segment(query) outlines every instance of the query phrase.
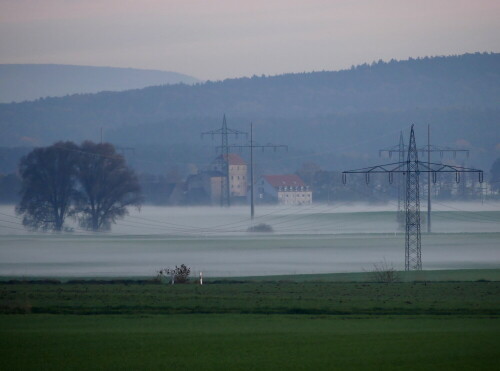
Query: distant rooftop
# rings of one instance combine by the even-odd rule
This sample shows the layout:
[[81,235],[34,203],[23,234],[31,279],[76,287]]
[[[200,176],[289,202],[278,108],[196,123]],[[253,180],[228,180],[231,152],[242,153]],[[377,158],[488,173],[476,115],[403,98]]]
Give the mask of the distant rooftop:
[[[247,165],[247,163],[237,154],[233,153],[229,153],[228,155],[229,159],[229,164],[232,165]],[[219,155],[216,159],[216,160],[220,160],[222,155]]]
[[282,186],[289,187],[306,186],[302,179],[298,176],[294,174],[287,174],[283,175],[263,175],[262,177],[270,184],[274,187],[280,187]]

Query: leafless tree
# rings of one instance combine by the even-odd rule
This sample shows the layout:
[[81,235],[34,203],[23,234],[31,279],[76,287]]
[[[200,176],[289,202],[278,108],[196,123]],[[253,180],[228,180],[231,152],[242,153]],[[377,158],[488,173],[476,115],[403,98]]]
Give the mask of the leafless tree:
[[389,264],[385,259],[381,262],[373,265],[373,269],[370,273],[371,279],[376,282],[387,283],[397,282],[400,281],[400,275],[398,271],[394,268],[392,264]]

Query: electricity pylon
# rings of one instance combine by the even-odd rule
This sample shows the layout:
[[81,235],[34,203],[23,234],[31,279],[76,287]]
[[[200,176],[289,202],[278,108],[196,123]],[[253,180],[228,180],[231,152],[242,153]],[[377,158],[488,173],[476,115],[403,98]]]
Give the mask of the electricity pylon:
[[236,138],[240,135],[249,135],[245,132],[227,128],[226,117],[224,113],[223,117],[222,128],[206,132],[201,133],[202,138],[206,135],[211,135],[213,140],[215,135],[221,135],[221,155],[219,160],[220,168],[222,169],[221,190],[221,207],[227,206],[228,208],[230,205],[229,172],[229,155],[228,136],[233,134]]
[[[253,137],[253,123],[250,123],[250,143],[241,145],[236,144],[232,145],[228,145],[228,148],[238,148],[241,150],[244,148],[250,148],[250,195],[251,219],[254,220],[254,183],[253,150],[255,148],[261,148],[263,152],[267,148],[271,148],[275,151],[280,148],[284,148],[288,151],[288,145],[282,145],[270,144],[270,143],[263,145],[254,142]],[[222,148],[223,147],[217,147],[217,149]]]
[[[468,159],[470,153],[468,149],[451,148],[451,147],[431,145],[430,142],[430,124],[428,127],[428,142],[426,146],[420,147],[417,151],[423,156],[427,153],[428,165],[431,160],[431,154],[434,153],[439,152],[442,159],[446,153],[453,153],[453,157],[456,158],[457,153],[465,153]],[[379,150],[379,157],[381,157],[383,153],[387,153],[391,159],[394,153],[399,154],[399,161],[402,162],[408,149],[404,144],[403,138],[403,134],[401,131],[399,145]],[[404,188],[405,182],[401,181],[401,174],[398,177],[398,205],[397,220],[400,225],[404,223],[404,213],[403,208],[405,192]],[[430,173],[428,173],[427,182],[427,232],[431,234],[431,184]]]
[[418,161],[418,150],[416,146],[413,124],[411,127],[410,139],[408,147],[407,160],[383,165],[377,165],[372,167],[346,171],[342,172],[342,180],[345,185],[348,174],[365,174],[366,183],[369,183],[370,174],[383,173],[387,173],[389,178],[389,182],[393,184],[394,174],[401,174],[406,175],[405,228],[405,270],[422,270],[421,250],[419,180],[420,173],[429,173],[432,177],[433,184],[436,182],[438,173],[455,173],[456,182],[460,183],[460,173],[478,173],[479,177],[479,183],[483,182],[483,170],[460,167],[438,163],[422,162]]

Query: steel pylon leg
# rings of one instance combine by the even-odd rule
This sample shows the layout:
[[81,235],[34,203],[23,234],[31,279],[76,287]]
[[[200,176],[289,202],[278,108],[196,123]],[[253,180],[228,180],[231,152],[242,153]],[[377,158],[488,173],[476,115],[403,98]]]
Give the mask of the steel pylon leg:
[[406,201],[405,199],[406,213],[405,240],[405,270],[422,270],[421,251],[421,235],[420,212],[419,187],[419,171],[418,152],[416,147],[413,126],[411,130],[407,161],[406,182]]

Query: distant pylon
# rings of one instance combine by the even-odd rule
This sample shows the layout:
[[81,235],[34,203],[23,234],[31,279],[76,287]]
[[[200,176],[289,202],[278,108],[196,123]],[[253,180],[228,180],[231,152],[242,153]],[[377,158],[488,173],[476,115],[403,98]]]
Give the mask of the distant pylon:
[[[405,191],[405,181],[403,173],[397,173],[398,200],[397,221],[401,229],[403,228],[405,221],[405,211],[404,209],[406,192]],[[402,130],[400,134],[399,147],[399,162],[403,162],[405,159],[405,147],[404,142],[403,133]]]
[[419,171],[418,152],[416,146],[413,125],[411,129],[407,160],[406,166],[407,170],[406,175],[406,194],[405,207],[406,211],[405,256],[405,270],[422,270],[421,249],[420,212],[419,187]]
[[230,129],[227,126],[226,117],[224,113],[222,127],[219,129],[201,133],[203,138],[204,135],[210,135],[213,137],[216,135],[221,135],[221,155],[219,159],[218,159],[222,174],[221,181],[221,207],[230,206],[230,197],[229,174],[229,156],[228,135],[235,135],[236,137],[241,134],[248,136],[248,134],[244,132],[236,130]]
[[[416,149],[422,157],[426,152],[428,156],[427,164],[430,166],[431,158],[431,154],[434,153],[439,152],[442,159],[446,153],[453,153],[453,157],[456,158],[457,153],[465,153],[469,158],[469,150],[466,149],[454,148],[443,146],[430,145],[430,126],[428,126],[428,145]],[[398,187],[398,204],[397,221],[401,229],[405,223],[404,208],[404,197],[406,193],[405,188],[405,181],[400,182],[400,178],[398,177],[397,185]],[[384,153],[388,153],[390,159],[394,153],[399,153],[399,162],[406,162],[405,156],[407,155],[407,148],[403,141],[403,136],[401,132],[399,144],[395,146],[379,150],[379,157]],[[431,172],[428,172],[427,183],[427,194],[428,199],[427,206],[427,232],[431,234]],[[405,174],[400,174],[400,177],[404,177]]]
[[273,148],[275,152],[279,148],[285,148],[288,152],[288,145],[283,145],[271,144],[269,143],[265,145],[261,145],[254,142],[253,137],[253,122],[250,125],[250,143],[246,144],[241,144],[227,145],[228,149],[231,148],[238,148],[241,150],[244,148],[250,148],[250,198],[251,216],[251,220],[255,219],[254,218],[254,175],[253,156],[253,152],[254,148],[261,148],[263,152],[267,148]]

